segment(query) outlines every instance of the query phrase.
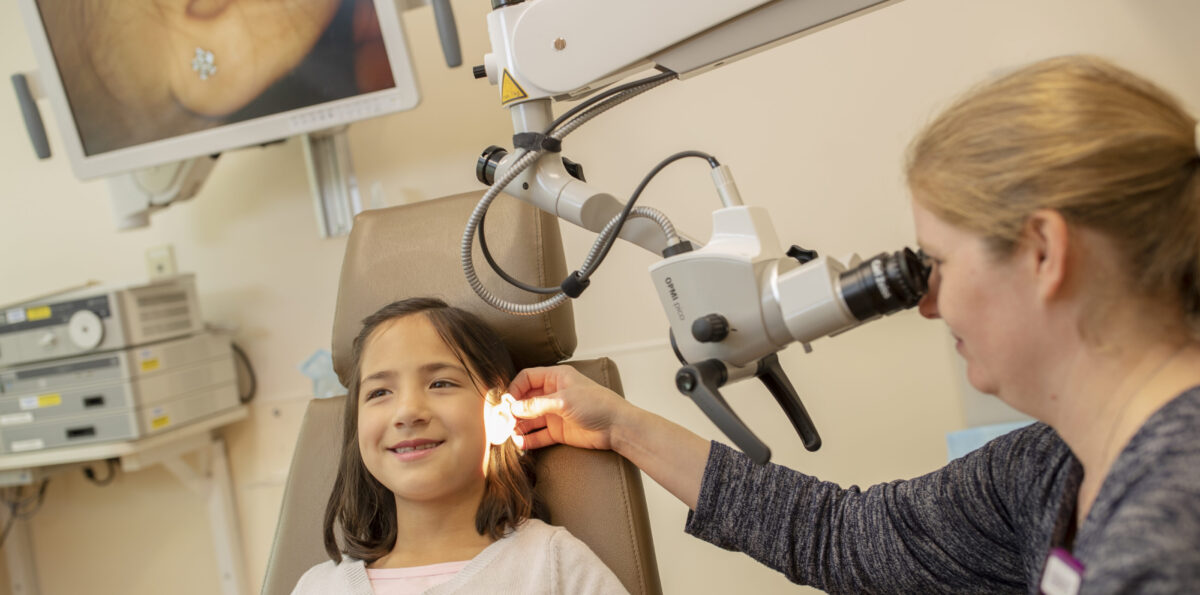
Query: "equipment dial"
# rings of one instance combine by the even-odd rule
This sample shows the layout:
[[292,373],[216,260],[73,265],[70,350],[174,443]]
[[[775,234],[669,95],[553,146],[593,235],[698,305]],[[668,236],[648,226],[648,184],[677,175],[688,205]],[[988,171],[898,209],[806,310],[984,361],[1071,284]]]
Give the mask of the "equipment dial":
[[693,337],[698,341],[703,343],[712,342],[719,342],[728,336],[729,330],[728,320],[720,314],[713,313],[697,319],[693,322],[692,329]]
[[90,310],[77,310],[71,315],[68,325],[68,334],[73,344],[81,349],[89,350],[98,346],[103,339],[104,331],[103,324],[99,316]]

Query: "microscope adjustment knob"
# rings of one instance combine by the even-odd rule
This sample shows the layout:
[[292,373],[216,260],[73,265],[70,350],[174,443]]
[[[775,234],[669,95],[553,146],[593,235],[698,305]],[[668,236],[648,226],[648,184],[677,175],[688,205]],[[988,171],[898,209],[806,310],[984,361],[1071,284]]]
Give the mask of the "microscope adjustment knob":
[[499,146],[491,145],[485,149],[477,160],[476,169],[476,178],[482,183],[489,186],[493,184],[495,176],[495,172],[503,158],[508,155],[507,150]]
[[692,335],[698,341],[703,343],[712,342],[720,342],[728,336],[729,330],[729,325],[727,319],[721,315],[713,313],[694,320],[692,327]]
[[472,72],[475,79],[487,78],[487,73],[485,65],[477,65],[472,67]]
[[796,245],[792,245],[786,253],[789,257],[793,258],[803,265],[817,258],[819,256],[818,251],[806,249]]

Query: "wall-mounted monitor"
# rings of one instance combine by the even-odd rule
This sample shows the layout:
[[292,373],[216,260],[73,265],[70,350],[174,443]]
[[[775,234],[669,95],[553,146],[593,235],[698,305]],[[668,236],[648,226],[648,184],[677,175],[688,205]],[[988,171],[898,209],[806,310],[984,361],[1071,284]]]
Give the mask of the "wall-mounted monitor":
[[419,96],[395,0],[19,0],[38,64],[41,85],[58,123],[73,171],[81,179],[101,177],[265,143],[417,106]]

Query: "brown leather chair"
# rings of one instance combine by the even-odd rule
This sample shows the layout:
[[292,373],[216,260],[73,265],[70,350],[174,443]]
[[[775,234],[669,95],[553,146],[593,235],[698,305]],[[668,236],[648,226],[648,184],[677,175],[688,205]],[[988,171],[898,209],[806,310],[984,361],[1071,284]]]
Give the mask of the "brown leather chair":
[[[577,343],[570,304],[543,315],[518,317],[497,312],[474,295],[464,278],[458,256],[462,230],[481,193],[471,193],[421,203],[365,212],[356,218],[343,263],[332,341],[334,366],[344,386],[349,384],[351,342],[366,315],[395,300],[416,296],[434,296],[480,315],[505,339],[519,367],[556,364],[571,355]],[[554,446],[535,452],[538,477],[537,490],[548,505],[552,523],[563,526],[584,542],[613,570],[631,594],[661,594],[661,589],[639,471],[627,461],[613,453]],[[288,594],[304,571],[326,559],[321,533],[323,513],[335,476],[341,437],[343,398],[312,400],[305,415],[290,470],[263,590],[266,595]],[[489,248],[510,274],[531,284],[550,285],[565,277],[566,269],[556,218],[504,196],[490,208],[487,219]],[[620,394],[620,378],[613,362],[607,358],[567,363]],[[486,265],[476,247],[477,270],[486,287],[503,298],[520,302],[530,299],[501,281]]]

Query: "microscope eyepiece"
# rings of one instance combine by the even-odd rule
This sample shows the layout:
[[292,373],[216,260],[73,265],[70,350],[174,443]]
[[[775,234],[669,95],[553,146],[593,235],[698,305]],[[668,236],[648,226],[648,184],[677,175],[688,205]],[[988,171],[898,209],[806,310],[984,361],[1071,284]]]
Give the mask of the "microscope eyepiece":
[[889,314],[916,306],[928,289],[929,269],[922,263],[922,259],[908,247],[901,251],[879,254],[846,271],[839,276],[839,287],[842,298],[853,315],[860,321]]

